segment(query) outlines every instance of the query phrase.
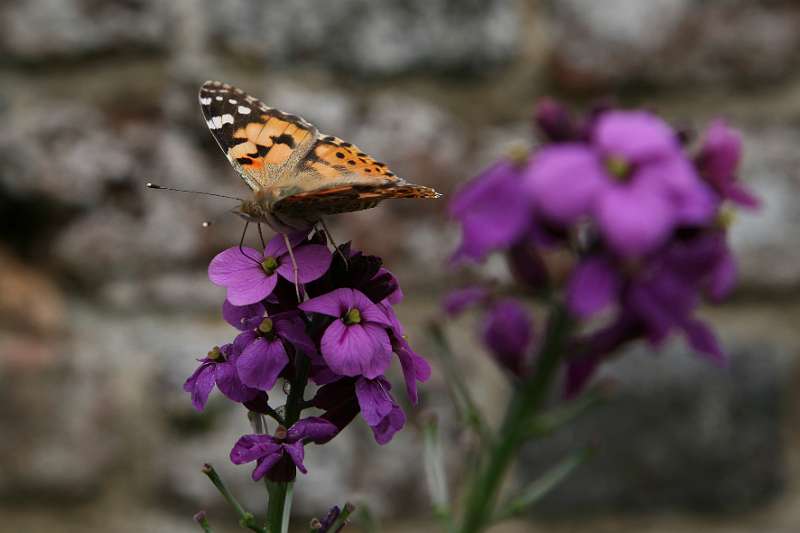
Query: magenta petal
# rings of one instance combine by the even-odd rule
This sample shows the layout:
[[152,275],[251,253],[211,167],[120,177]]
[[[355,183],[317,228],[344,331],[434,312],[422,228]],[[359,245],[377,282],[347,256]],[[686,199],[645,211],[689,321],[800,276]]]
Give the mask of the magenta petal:
[[631,162],[639,163],[661,157],[665,154],[674,152],[679,146],[675,133],[665,121],[650,113],[642,111],[609,111],[602,114],[597,121],[593,137],[594,143],[607,155],[622,157]]
[[488,288],[479,286],[472,286],[451,291],[444,299],[442,305],[446,313],[451,316],[455,316],[460,314],[470,307],[481,303],[489,294]]
[[322,355],[330,368],[339,375],[354,376],[363,375],[369,378],[373,378],[383,374],[390,364],[391,360],[391,345],[388,335],[383,327],[369,323],[347,326],[340,320],[335,320],[326,330],[322,337],[321,344]]
[[714,333],[706,324],[698,320],[690,320],[684,326],[684,331],[691,347],[699,353],[707,357],[713,363],[718,366],[725,367],[728,362],[726,357],[722,350]]
[[605,192],[599,203],[597,216],[604,236],[612,248],[622,255],[633,257],[639,257],[653,250],[663,244],[672,229],[673,221],[673,211],[660,191],[644,188],[616,187]]
[[[272,238],[267,244],[264,251],[264,257],[272,257],[277,258],[286,254],[288,259],[288,251],[285,244],[284,235],[279,233]],[[293,251],[301,245],[308,235],[308,231],[302,231],[289,234],[289,240]]]
[[270,341],[262,337],[252,342],[237,359],[236,366],[240,378],[245,385],[265,391],[269,391],[274,385],[278,377],[289,361],[284,346],[280,340]]
[[585,318],[603,309],[611,303],[619,291],[622,280],[608,259],[600,257],[595,257],[585,260],[577,266],[570,279],[567,291],[567,306],[576,317]]
[[347,288],[340,288],[318,297],[309,300],[297,306],[304,311],[322,314],[339,318],[352,307],[355,302],[353,295],[354,290]]
[[[332,259],[332,255],[325,245],[304,245],[292,250],[298,267],[298,279],[300,283],[307,283],[316,280],[326,273],[330,265]],[[294,282],[294,274],[290,258],[287,253],[281,260],[277,271],[281,276],[290,281]]]
[[223,304],[222,313],[224,320],[234,327],[242,331],[249,329],[248,321],[257,318],[259,319],[264,316],[265,308],[261,303],[257,303],[249,305],[239,306],[233,304],[226,299]]
[[430,378],[431,372],[431,368],[427,361],[412,350],[406,340],[401,337],[394,348],[397,355],[400,361],[406,386],[406,390],[410,401],[415,406],[418,402],[417,381],[424,382]]
[[[211,262],[208,269],[209,279],[215,284],[222,286],[228,286],[241,283],[246,276],[249,276],[248,271],[261,271],[259,263],[263,258],[261,254],[256,250],[245,246],[241,252],[238,247],[232,247],[225,250],[214,257]],[[248,256],[243,255],[243,251]]]
[[254,304],[261,301],[271,294],[277,283],[277,277],[275,274],[268,276],[259,268],[259,272],[255,272],[247,279],[240,284],[228,287],[227,294],[227,298],[233,305],[247,305]]
[[193,405],[198,411],[202,411],[206,404],[211,391],[215,383],[215,372],[214,365],[209,363],[202,363],[186,381],[183,386],[184,391],[191,393],[191,400]]
[[596,154],[587,146],[579,144],[560,144],[541,149],[529,165],[524,175],[526,191],[531,197],[538,210],[551,220],[561,223],[570,224],[583,215],[587,214],[599,190],[607,180],[604,171]]
[[288,431],[287,441],[294,442],[303,439],[308,439],[314,442],[319,443],[328,441],[338,432],[338,428],[329,421],[319,417],[310,417],[299,421],[292,426]]
[[715,119],[706,132],[699,159],[699,165],[705,175],[715,184],[721,184],[727,180],[733,180],[741,155],[741,136],[739,132],[729,127],[724,119]]

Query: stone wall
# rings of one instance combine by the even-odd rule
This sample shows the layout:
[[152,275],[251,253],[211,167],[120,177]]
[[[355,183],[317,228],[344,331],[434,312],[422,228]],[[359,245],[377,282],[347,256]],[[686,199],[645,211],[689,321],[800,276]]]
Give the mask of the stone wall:
[[[240,493],[261,502],[243,469],[225,465],[227,452],[247,421],[217,400],[206,415],[196,416],[179,387],[198,356],[231,335],[217,314],[223,292],[206,281],[205,268],[212,255],[237,241],[241,227],[225,201],[146,190],[145,181],[235,195],[245,190],[207,132],[195,96],[206,78],[226,80],[375,154],[402,176],[449,193],[512,145],[530,142],[530,112],[537,97],[551,94],[580,107],[602,98],[656,109],[681,126],[698,127],[714,115],[724,115],[744,131],[746,154],[743,176],[766,203],[761,213],[742,215],[732,230],[743,282],[734,302],[710,314],[735,357],[732,374],[718,374],[694,364],[680,344],[656,361],[640,354],[608,372],[619,383],[623,409],[600,412],[572,432],[531,452],[520,468],[520,481],[530,477],[567,445],[601,441],[606,452],[550,500],[548,515],[575,520],[576,505],[596,517],[628,511],[690,514],[698,511],[750,510],[737,526],[780,531],[798,497],[795,421],[800,272],[800,5],[790,0],[605,0],[393,0],[283,1],[32,0],[0,3],[0,385],[0,412],[4,429],[0,445],[0,499],[8,531],[46,529],[49,516],[60,516],[65,531],[194,530],[186,518],[200,506],[224,513],[198,468],[206,460],[215,462]],[[335,219],[333,233],[384,257],[409,294],[399,312],[412,324],[412,342],[425,354],[424,320],[437,313],[437,298],[455,281],[443,265],[458,236],[444,215],[444,203],[399,202]],[[309,459],[310,476],[298,491],[297,511],[311,515],[352,494],[386,517],[426,513],[418,460],[420,442],[412,421],[410,429],[380,450],[361,426]],[[449,329],[482,403],[491,409],[506,393],[503,381],[475,346],[467,319]],[[449,420],[442,376],[435,376],[424,397],[425,408]],[[455,478],[462,434],[449,426]],[[598,522],[578,521],[573,531],[596,530]],[[218,223],[204,231],[199,224],[210,217]]]

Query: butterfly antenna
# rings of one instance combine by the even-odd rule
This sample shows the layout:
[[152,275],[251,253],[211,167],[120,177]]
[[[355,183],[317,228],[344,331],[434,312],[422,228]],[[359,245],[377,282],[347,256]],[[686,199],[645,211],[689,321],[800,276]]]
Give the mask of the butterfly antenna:
[[221,194],[201,191],[187,190],[168,187],[162,186],[149,182],[145,184],[147,188],[159,190],[164,190],[176,192],[196,194],[211,196],[229,199],[238,201],[243,203],[244,199],[237,197]]
[[241,254],[245,257],[249,259],[257,264],[261,264],[261,261],[246,254],[243,248],[243,246],[247,231],[250,223],[249,221],[245,221],[245,225],[240,240],[238,248]]

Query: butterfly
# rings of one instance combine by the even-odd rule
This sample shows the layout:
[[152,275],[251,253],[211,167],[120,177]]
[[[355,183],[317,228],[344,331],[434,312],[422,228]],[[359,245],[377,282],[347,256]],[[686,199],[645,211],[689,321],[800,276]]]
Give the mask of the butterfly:
[[217,81],[206,81],[199,90],[199,100],[208,128],[234,168],[253,192],[252,197],[243,201],[236,212],[249,222],[265,223],[280,233],[309,229],[326,215],[362,210],[374,207],[385,198],[437,198],[442,196],[432,188],[410,183],[395,175],[388,167],[352,144],[334,136],[323,134],[313,125],[300,117],[271,108],[239,88]]

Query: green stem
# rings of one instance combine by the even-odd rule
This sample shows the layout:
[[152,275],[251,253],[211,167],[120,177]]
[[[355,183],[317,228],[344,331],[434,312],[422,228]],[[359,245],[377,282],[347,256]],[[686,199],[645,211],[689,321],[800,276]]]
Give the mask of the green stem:
[[463,533],[477,533],[486,528],[491,522],[499,490],[509,467],[529,434],[530,421],[542,406],[559,367],[564,342],[570,329],[570,320],[565,310],[559,306],[553,306],[550,316],[550,321],[547,333],[537,358],[537,365],[531,378],[519,384],[515,390],[508,406],[498,435],[488,455],[489,459],[472,483],[467,495],[463,518],[459,531]]
[[[290,482],[270,482],[266,483],[269,496],[267,514],[269,529],[270,533],[287,533],[288,531],[294,485]],[[287,429],[299,420],[301,414],[305,404],[303,396],[307,384],[310,367],[310,360],[303,354],[297,354],[295,358],[296,370],[295,378],[291,382],[289,394],[285,406],[283,419]]]
[[218,474],[210,464],[205,464],[202,471],[211,481],[214,485],[240,517],[240,525],[245,528],[249,529],[258,533],[265,533],[263,528],[258,525],[253,514],[246,511],[227,488],[221,479]]

